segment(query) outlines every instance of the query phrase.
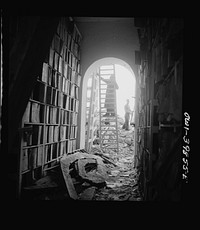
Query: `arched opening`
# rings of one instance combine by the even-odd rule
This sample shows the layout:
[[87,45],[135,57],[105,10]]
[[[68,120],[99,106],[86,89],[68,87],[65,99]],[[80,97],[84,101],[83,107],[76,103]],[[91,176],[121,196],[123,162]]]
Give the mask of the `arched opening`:
[[[133,70],[128,63],[120,59],[112,57],[107,58],[99,59],[89,66],[84,75],[82,85],[82,92],[80,114],[80,148],[85,148],[85,125],[86,121],[87,89],[88,81],[91,76],[97,73],[99,67],[102,66],[111,65],[115,64],[116,74],[116,79],[119,83],[119,90],[117,93],[117,104],[120,117],[121,116],[123,116],[123,110],[124,104],[126,101],[126,99],[129,99],[132,104],[131,107],[134,111],[136,86],[136,75]],[[136,119],[135,118],[133,112],[133,116],[132,120]]]

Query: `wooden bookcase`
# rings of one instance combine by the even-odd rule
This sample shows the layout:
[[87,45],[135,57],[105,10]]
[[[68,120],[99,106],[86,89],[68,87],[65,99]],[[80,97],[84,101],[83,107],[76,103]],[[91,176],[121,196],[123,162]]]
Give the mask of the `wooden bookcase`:
[[30,98],[25,112],[22,119],[21,157],[20,164],[20,180],[19,178],[20,187],[31,185],[35,180],[39,179],[46,174],[46,171],[57,166],[60,158],[65,154],[70,154],[76,150],[76,141],[78,128],[77,121],[79,102],[79,89],[81,81],[80,66],[80,46],[81,36],[72,18],[61,18],[56,32],[53,38],[52,43],[42,68],[41,73],[38,77]]
[[[161,150],[165,155],[169,150],[167,145],[164,153],[163,146],[164,141],[163,136],[175,136],[178,129],[180,130],[181,122],[182,79],[183,75],[182,71],[183,67],[183,60],[181,44],[182,41],[181,36],[182,27],[183,27],[181,20],[177,19],[169,19],[165,18],[159,19],[148,18],[146,21],[146,26],[140,29],[143,36],[140,40],[141,46],[141,60],[138,69],[138,102],[137,106],[138,110],[138,118],[137,132],[138,136],[137,141],[137,155],[142,166],[142,180],[144,194],[146,191],[146,182],[150,181],[154,177],[156,165],[159,159]],[[176,123],[170,123],[166,120],[170,117],[171,113],[176,121]],[[149,196],[150,198],[151,196],[150,190],[148,190]]]

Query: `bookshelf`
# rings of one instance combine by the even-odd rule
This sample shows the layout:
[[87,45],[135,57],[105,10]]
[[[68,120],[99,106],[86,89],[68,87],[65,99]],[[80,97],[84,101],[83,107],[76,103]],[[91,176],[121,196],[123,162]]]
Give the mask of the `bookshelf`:
[[65,154],[70,154],[76,150],[76,141],[78,129],[77,119],[78,115],[79,99],[79,88],[81,83],[80,62],[80,47],[81,35],[72,18],[61,18],[56,32],[54,35],[51,46],[47,55],[44,61],[40,76],[38,76],[37,81],[34,86],[21,122],[21,128],[22,132],[21,145],[20,176],[20,187],[31,185],[35,180],[39,179],[45,175],[47,170],[57,166],[60,158]]
[[137,89],[138,101],[137,107],[138,117],[136,129],[138,135],[137,140],[137,154],[138,158],[137,163],[142,162],[141,178],[144,194],[146,196],[151,197],[151,188],[146,189],[147,182],[154,179],[157,172],[157,169],[160,163],[165,164],[164,157],[169,153],[171,141],[178,136],[181,130],[182,112],[182,90],[183,68],[183,55],[182,51],[183,43],[183,23],[181,19],[175,19],[164,18],[160,19],[146,18],[146,24],[140,31],[143,35],[140,39],[140,43],[141,47],[140,51],[141,59],[138,68],[138,85]]

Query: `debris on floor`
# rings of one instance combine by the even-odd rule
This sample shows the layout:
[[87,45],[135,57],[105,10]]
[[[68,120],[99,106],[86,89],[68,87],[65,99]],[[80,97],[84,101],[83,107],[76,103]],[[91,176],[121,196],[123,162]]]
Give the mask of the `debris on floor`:
[[92,200],[93,197],[96,189],[93,185],[92,187],[90,187],[86,189],[82,192],[80,196],[80,200]]
[[119,154],[115,150],[105,149],[102,151],[98,144],[93,146],[90,153],[80,151],[70,155],[63,156],[61,159],[61,167],[68,191],[71,198],[77,200],[94,200],[98,201],[100,200],[104,201],[108,200],[125,201],[141,201],[142,197],[140,194],[138,183],[139,176],[137,171],[134,167],[134,143],[133,139],[134,135],[134,127],[128,131],[119,128],[119,139],[121,140],[119,143]]
[[[86,199],[84,198],[88,196],[88,191],[89,191],[90,195],[89,196],[94,193],[94,188],[91,190],[88,190],[88,186],[93,186],[97,188],[102,187],[106,185],[106,179],[108,178],[108,174],[109,168],[104,164],[105,160],[99,156],[97,155],[91,154],[84,152],[77,152],[75,153],[70,155],[66,155],[61,158],[61,166],[66,185],[70,196],[73,199]],[[87,189],[87,191],[84,190]]]
[[48,175],[47,175],[40,179],[36,181],[31,185],[29,186],[23,187],[22,192],[23,196],[23,200],[70,200],[69,194],[67,189],[66,191],[66,187],[64,179],[62,175],[62,171],[61,171],[60,167],[58,167],[48,172]]
[[32,185],[28,187],[24,187],[23,191],[26,195],[26,199],[59,200],[73,200],[96,201],[141,201],[142,197],[139,188],[139,173],[134,166],[134,128],[130,129],[129,131],[119,128],[119,150],[118,154],[114,149],[108,149],[104,148],[103,151],[98,144],[93,144],[90,152],[89,153],[82,149],[72,154],[66,155],[63,156],[60,161],[60,166],[62,166],[48,172],[48,175],[37,181]]

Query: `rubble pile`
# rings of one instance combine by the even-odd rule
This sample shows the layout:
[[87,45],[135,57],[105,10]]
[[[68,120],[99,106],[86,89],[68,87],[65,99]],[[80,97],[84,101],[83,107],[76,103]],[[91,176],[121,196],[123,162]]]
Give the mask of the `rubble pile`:
[[61,167],[67,188],[70,198],[77,200],[115,200],[122,201],[126,200],[131,201],[137,201],[142,200],[138,187],[138,174],[134,166],[134,149],[133,134],[134,130],[126,131],[119,128],[119,154],[115,150],[107,149],[101,150],[98,144],[94,145],[89,154],[83,150],[77,152],[73,154],[64,156],[61,160]]
[[110,165],[109,168],[110,168],[109,177],[106,181],[106,186],[96,191],[95,195],[94,200],[102,200],[133,201],[138,201],[142,200],[139,190],[138,185],[138,178],[139,176],[137,171],[134,167],[134,147],[133,134],[134,130],[127,131],[120,128],[119,133],[119,153],[112,150],[105,149],[104,155],[109,156],[117,166]]
[[69,194],[72,199],[76,199],[91,200],[93,197],[95,190],[106,185],[105,181],[108,177],[109,168],[103,163],[107,161],[103,159],[103,158],[97,155],[91,154],[84,152],[80,151],[70,155],[65,155],[61,160],[61,166],[63,174]]

